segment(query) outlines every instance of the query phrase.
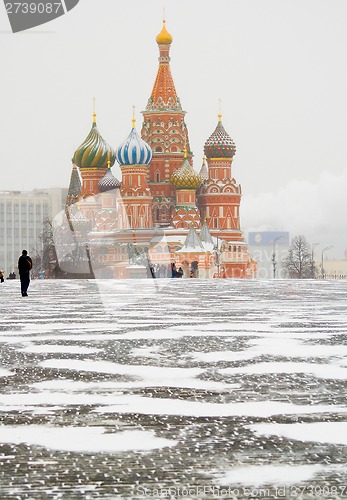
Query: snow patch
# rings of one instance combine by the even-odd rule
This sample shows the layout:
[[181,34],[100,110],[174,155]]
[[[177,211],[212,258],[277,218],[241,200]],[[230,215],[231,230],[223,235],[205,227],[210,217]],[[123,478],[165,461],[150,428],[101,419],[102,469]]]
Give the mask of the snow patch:
[[236,467],[225,472],[217,481],[217,483],[224,486],[237,484],[246,485],[251,485],[255,487],[271,484],[279,485],[279,486],[291,484],[299,484],[304,481],[310,480],[318,473],[322,471],[323,467],[319,465],[300,465],[296,466],[284,465],[249,465],[251,466]]
[[40,425],[24,425],[22,426],[0,426],[0,443],[6,443],[36,445],[55,450],[61,450],[73,452],[95,453],[96,452],[118,452],[142,450],[151,450],[176,445],[178,441],[156,437],[153,431],[130,430],[113,433],[107,433],[105,427],[56,427]]
[[10,376],[14,375],[14,373],[4,368],[1,368],[0,366],[0,377],[3,377]]
[[88,354],[95,353],[101,351],[101,349],[75,345],[63,345],[41,344],[38,345],[30,344],[17,350],[25,352],[36,353],[57,353],[80,354]]
[[306,423],[284,424],[271,423],[257,424],[248,426],[252,431],[259,435],[269,436],[274,435],[305,442],[309,441],[322,443],[326,443],[340,445],[347,445],[347,422],[314,422],[312,423]]

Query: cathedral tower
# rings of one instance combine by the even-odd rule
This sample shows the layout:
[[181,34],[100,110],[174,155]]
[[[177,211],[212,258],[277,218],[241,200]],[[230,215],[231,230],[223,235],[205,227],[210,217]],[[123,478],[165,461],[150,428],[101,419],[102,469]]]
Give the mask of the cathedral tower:
[[170,181],[173,172],[181,166],[183,159],[183,150],[187,147],[190,164],[192,160],[189,144],[188,131],[184,119],[185,113],[182,109],[179,97],[177,95],[170,67],[170,49],[172,41],[172,37],[166,29],[166,23],[164,19],[162,29],[156,39],[159,49],[159,66],[152,92],[143,115],[144,119],[141,133],[142,137],[152,149],[153,155],[149,170],[149,184],[153,198],[153,224],[170,225],[175,205],[175,191]]
[[122,172],[121,192],[122,202],[120,206],[121,212],[121,228],[142,229],[153,227],[152,212],[152,197],[147,183],[148,167],[152,158],[152,152],[149,146],[138,134],[135,128],[135,118],[132,119],[132,129],[128,137],[125,141],[116,151],[116,157]]
[[98,183],[104,176],[107,171],[109,161],[111,167],[115,162],[115,154],[112,148],[106,142],[99,133],[96,122],[96,114],[93,112],[93,120],[92,127],[88,135],[82,144],[78,147],[73,156],[72,160],[73,164],[79,167],[82,179],[81,195],[83,198],[94,195],[99,194]]
[[172,223],[173,228],[181,228],[190,229],[191,227],[200,228],[200,212],[196,205],[196,190],[201,184],[201,179],[200,177],[190,164],[187,158],[186,150],[184,150],[184,160],[182,166],[173,172],[171,179],[171,183],[176,189],[176,204],[173,216]]
[[232,164],[236,149],[234,142],[224,128],[222,121],[222,115],[218,114],[218,123],[214,131],[205,143],[204,150],[207,159],[208,169],[206,176],[206,165],[203,165],[201,174],[206,178],[198,196],[198,205],[202,215],[213,235],[218,230],[220,237],[230,240],[243,240],[243,236],[240,228],[240,221],[239,210],[241,198],[241,186],[238,185],[232,175]]

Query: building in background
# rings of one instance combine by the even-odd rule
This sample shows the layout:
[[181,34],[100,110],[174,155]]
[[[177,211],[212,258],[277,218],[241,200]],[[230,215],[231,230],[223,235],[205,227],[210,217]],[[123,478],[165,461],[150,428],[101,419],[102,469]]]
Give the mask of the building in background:
[[287,276],[283,264],[283,260],[287,257],[290,245],[289,236],[289,232],[277,231],[261,231],[257,232],[248,232],[248,240],[249,250],[257,263],[257,278],[261,279],[284,278]]
[[[347,279],[347,259],[341,260],[329,260],[327,259],[323,261],[323,279],[337,279],[335,280],[343,279]],[[318,277],[322,279],[322,261],[318,267],[319,271],[318,272]]]
[[28,253],[33,257],[42,253],[42,240],[41,236],[43,227],[43,221],[48,218],[52,219],[64,208],[66,200],[67,192],[67,188],[48,188],[46,189],[36,189],[32,191],[0,191],[0,269],[4,271],[5,277],[11,272],[17,273],[17,263],[23,249],[27,249]]
[[[185,112],[182,108],[171,73],[169,56],[172,40],[164,20],[162,29],[156,39],[159,50],[159,65],[153,88],[144,111],[141,135],[136,131],[134,115],[130,135],[115,149],[108,145],[98,131],[95,112],[91,130],[84,142],[75,150],[66,212],[57,219],[56,244],[60,265],[67,269],[74,253],[82,258],[83,249],[88,246],[97,276],[125,278],[139,275],[141,266],[147,261],[161,275],[170,275],[170,269],[182,267],[184,277],[220,277],[253,278],[256,274],[256,264],[249,253],[240,224],[241,187],[234,178],[232,164],[236,149],[234,142],[224,128],[220,113],[215,129],[204,145],[205,158],[199,174],[193,167],[193,154],[190,148],[188,129],[185,122]],[[123,178],[119,182],[110,171],[116,160],[120,166]]]

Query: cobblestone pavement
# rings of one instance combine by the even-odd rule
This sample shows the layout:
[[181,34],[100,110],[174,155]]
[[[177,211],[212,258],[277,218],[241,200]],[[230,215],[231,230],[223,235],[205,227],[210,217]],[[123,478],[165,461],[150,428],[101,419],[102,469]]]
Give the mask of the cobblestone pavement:
[[7,281],[0,286],[1,315],[0,320],[0,499],[193,498],[289,498],[347,498],[347,404],[347,282],[190,280],[68,281],[31,281],[28,297],[20,297],[19,281]]

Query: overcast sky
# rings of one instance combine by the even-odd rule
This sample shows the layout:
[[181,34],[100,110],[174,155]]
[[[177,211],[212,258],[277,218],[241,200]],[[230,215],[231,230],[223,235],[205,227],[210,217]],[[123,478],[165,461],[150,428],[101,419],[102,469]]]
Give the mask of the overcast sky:
[[[161,28],[164,7],[169,31],[174,38],[171,49],[171,67],[178,95],[185,110],[195,168],[200,170],[204,143],[217,124],[218,98],[222,100],[223,124],[236,143],[237,151],[233,166],[233,175],[242,186],[241,222],[244,230],[289,230],[292,236],[303,233],[310,242],[319,242],[321,247],[334,245],[329,257],[342,258],[347,247],[346,197],[347,183],[347,53],[347,4],[346,0],[191,0],[80,0],[79,4],[65,16],[30,31],[12,34],[3,4],[0,5],[1,117],[1,190],[68,186],[73,152],[90,131],[93,96],[96,100],[97,121],[100,132],[112,146],[117,147],[130,132],[132,105],[136,106],[138,131],[141,127],[141,112],[145,107],[153,85],[158,63],[158,50],[155,38]],[[115,175],[120,178],[120,171],[114,168]]]

